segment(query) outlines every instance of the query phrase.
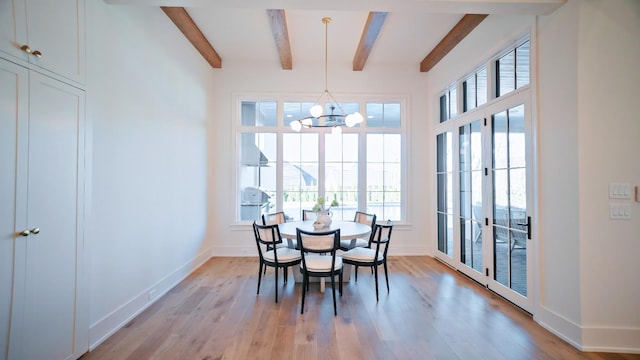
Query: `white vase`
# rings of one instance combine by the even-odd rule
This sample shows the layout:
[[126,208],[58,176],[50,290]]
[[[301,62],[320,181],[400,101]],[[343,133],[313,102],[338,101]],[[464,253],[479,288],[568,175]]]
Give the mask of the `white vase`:
[[317,216],[316,221],[322,222],[324,225],[324,227],[327,227],[331,225],[332,219],[331,220],[332,213],[329,211],[325,210],[321,210],[316,213]]

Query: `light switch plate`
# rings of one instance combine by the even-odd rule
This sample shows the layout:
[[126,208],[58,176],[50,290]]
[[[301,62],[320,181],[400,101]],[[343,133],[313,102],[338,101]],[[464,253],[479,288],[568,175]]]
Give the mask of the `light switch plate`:
[[632,189],[630,183],[610,183],[609,188],[609,199],[632,199]]
[[611,205],[610,203],[610,219],[615,220],[627,220],[631,219],[631,205],[629,204],[612,203]]

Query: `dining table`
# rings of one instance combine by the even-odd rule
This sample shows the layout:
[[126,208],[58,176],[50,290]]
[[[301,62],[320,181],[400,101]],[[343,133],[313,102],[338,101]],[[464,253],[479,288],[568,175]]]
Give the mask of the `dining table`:
[[[355,247],[356,239],[361,238],[368,238],[372,229],[369,225],[351,221],[332,220],[330,225],[318,229],[314,228],[313,224],[315,220],[304,220],[302,221],[292,221],[279,224],[279,230],[282,238],[287,240],[289,247],[294,248],[293,239],[297,238],[297,229],[313,232],[320,232],[331,231],[336,229],[340,229],[340,240],[351,240],[349,248]],[[349,281],[351,265],[343,265],[343,281]],[[302,282],[302,274],[298,271],[293,271],[296,282]],[[320,282],[321,292],[324,292],[325,286],[324,277]]]

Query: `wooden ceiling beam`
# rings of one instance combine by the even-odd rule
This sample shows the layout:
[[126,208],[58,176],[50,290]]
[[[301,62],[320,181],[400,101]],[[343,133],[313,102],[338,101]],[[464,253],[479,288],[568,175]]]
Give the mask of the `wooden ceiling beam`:
[[161,8],[165,13],[179,29],[192,44],[196,49],[213,68],[221,68],[222,64],[222,61],[220,57],[183,7],[168,7],[162,6]]
[[489,15],[487,14],[465,14],[463,17],[422,61],[420,64],[420,72],[428,72],[466,37],[478,25]]
[[369,12],[368,18],[362,33],[353,61],[353,71],[362,71],[364,67],[380,31],[386,19],[388,12]]
[[281,9],[268,9],[267,11],[272,32],[280,58],[281,65],[283,70],[292,70],[292,57],[286,20],[285,11]]

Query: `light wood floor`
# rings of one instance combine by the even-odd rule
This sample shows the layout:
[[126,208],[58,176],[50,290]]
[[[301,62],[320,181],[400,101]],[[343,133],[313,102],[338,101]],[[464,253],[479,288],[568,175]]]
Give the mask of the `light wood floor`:
[[380,301],[376,303],[373,277],[367,269],[360,269],[358,282],[345,282],[343,296],[338,301],[338,316],[334,318],[330,284],[324,294],[320,293],[318,283],[312,284],[307,297],[304,315],[300,314],[301,284],[294,281],[290,270],[288,283],[284,285],[280,280],[279,303],[274,303],[274,282],[273,269],[269,269],[261,287],[260,295],[256,295],[258,258],[213,258],[140,315],[91,352],[83,356],[81,360],[118,359],[336,359],[543,359],[640,359],[640,355],[592,353],[582,353],[538,325],[524,312],[432,258],[422,257],[392,257],[389,262],[391,292],[387,294],[381,270]]

